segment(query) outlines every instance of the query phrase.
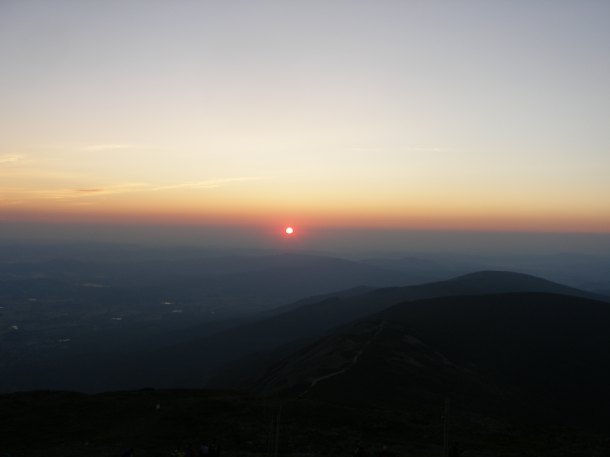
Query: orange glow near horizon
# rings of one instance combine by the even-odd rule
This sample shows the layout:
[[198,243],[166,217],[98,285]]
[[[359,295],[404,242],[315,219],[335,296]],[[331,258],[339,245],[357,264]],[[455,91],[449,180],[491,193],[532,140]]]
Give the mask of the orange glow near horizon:
[[[100,9],[91,1],[76,9],[70,3],[54,2],[52,15],[46,2],[12,2],[3,17],[0,59],[4,65],[0,117],[0,221],[262,228],[280,240],[288,223],[296,232],[285,244],[294,246],[309,238],[312,227],[383,230],[492,231],[610,233],[610,139],[607,126],[610,106],[600,94],[607,95],[608,47],[607,6],[600,1],[583,8],[570,1],[555,6],[486,2],[482,11],[478,3],[447,2],[440,9],[425,2],[390,2],[380,9],[371,2],[356,2],[348,8],[341,2],[274,2],[273,7],[238,10],[223,2],[150,2],[132,18],[121,1]],[[507,33],[516,28],[524,31],[507,41]],[[531,38],[542,33],[546,38],[532,46]],[[514,60],[505,56],[519,56],[519,70],[516,74]],[[442,31],[428,26],[442,21]],[[265,52],[254,56],[252,46]]]
[[[119,158],[106,176],[83,173],[63,173],[64,163],[56,170],[42,170],[42,165],[51,167],[52,163],[37,164],[18,157],[6,156],[0,170],[0,220],[78,223],[184,226],[286,227],[286,220],[299,227],[299,238],[303,227],[323,227],[364,229],[555,232],[610,233],[610,199],[598,197],[605,191],[596,175],[576,188],[567,188],[560,182],[543,181],[534,176],[516,185],[506,176],[496,176],[494,182],[489,174],[443,167],[420,174],[407,170],[404,178],[392,170],[380,177],[367,170],[337,170],[336,176],[300,176],[296,170],[285,174],[229,173],[198,179],[181,180],[179,176],[160,179],[156,168],[137,172],[150,180],[118,175]],[[478,179],[471,179],[468,171]]]
[[[546,213],[524,210],[511,212],[459,211],[452,209],[422,211],[418,208],[406,208],[401,211],[364,211],[334,210],[330,208],[311,209],[305,208],[297,212],[290,211],[291,217],[299,220],[302,226],[316,227],[366,229],[457,231],[485,231],[610,233],[610,217],[601,218],[596,214],[583,212],[576,217],[566,212],[552,211]],[[85,206],[43,210],[31,207],[26,209],[4,208],[0,216],[0,221],[71,223],[93,223],[103,225],[135,224],[169,226],[221,226],[262,227],[281,224],[282,214],[288,213],[285,208],[255,207],[241,209],[213,206],[196,210],[175,205],[171,209],[124,205],[116,208],[98,208]],[[284,227],[283,232],[286,236],[294,236],[294,226]],[[288,233],[288,228],[293,228],[293,233]]]
[[583,187],[569,192],[534,192],[522,187],[515,188],[507,185],[486,188],[482,183],[443,185],[433,182],[367,182],[360,180],[297,180],[289,183],[289,178],[269,178],[243,177],[167,183],[108,181],[104,185],[93,179],[76,181],[62,177],[46,182],[33,171],[29,179],[25,168],[20,176],[5,167],[4,178],[16,181],[12,188],[8,186],[0,196],[0,220],[111,224],[134,224],[176,226],[286,227],[287,219],[299,227],[299,237],[303,227],[408,230],[506,231],[610,233],[610,200],[590,197],[595,189]]

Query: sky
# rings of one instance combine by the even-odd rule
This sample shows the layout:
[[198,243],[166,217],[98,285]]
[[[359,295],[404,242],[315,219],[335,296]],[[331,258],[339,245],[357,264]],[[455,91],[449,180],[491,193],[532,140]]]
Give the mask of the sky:
[[463,231],[610,234],[610,1],[337,1],[135,1],[1,0],[0,13],[0,221],[8,228],[40,223],[70,226],[116,224],[183,227],[230,227],[280,231],[286,224],[295,226],[295,234],[318,230]]

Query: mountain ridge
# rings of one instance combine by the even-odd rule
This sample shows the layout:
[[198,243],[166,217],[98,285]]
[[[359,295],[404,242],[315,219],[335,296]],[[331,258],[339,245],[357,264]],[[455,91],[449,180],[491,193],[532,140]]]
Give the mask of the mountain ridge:
[[[272,349],[274,341],[276,346],[298,340],[316,339],[330,329],[364,317],[406,300],[414,300],[453,295],[466,295],[476,293],[546,291],[598,299],[596,295],[526,274],[500,271],[488,271],[469,274],[443,281],[410,286],[374,289],[359,295],[344,298],[328,297],[321,301],[290,310],[283,314],[275,315],[268,319],[232,329],[225,333],[227,339],[235,340],[242,338],[249,351],[242,352],[242,357],[250,353]],[[212,387],[232,386],[229,378],[236,375],[242,365],[249,365],[248,361],[243,358],[225,366],[225,370],[232,373],[225,376],[222,372],[208,384]],[[493,283],[484,282],[481,278],[495,279]]]
[[458,408],[478,411],[503,410],[518,414],[553,410],[567,420],[576,420],[581,417],[610,419],[610,402],[604,393],[610,378],[607,366],[610,361],[610,337],[605,330],[610,323],[610,306],[605,302],[557,294],[512,292],[500,294],[442,297],[401,303],[330,333],[311,344],[267,366],[263,374],[246,381],[239,387],[266,394],[298,396],[347,404],[357,403],[388,407],[429,407],[445,397],[450,397]]

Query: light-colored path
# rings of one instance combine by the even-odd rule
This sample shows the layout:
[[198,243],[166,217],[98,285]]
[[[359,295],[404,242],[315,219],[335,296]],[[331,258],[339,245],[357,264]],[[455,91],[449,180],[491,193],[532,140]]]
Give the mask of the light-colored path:
[[339,375],[344,373],[354,367],[358,362],[360,358],[364,353],[370,344],[376,339],[383,329],[386,321],[381,321],[372,337],[368,340],[354,356],[348,365],[341,369],[319,377],[313,379],[308,387],[304,392],[299,395],[299,397],[303,397],[320,382]]

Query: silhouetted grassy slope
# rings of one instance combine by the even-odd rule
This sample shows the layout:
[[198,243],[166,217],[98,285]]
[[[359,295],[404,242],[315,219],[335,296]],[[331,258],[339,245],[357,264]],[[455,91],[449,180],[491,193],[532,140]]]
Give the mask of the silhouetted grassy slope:
[[605,393],[610,382],[610,334],[607,330],[610,325],[610,307],[609,303],[568,296],[536,293],[532,294],[509,294],[485,297],[457,297],[395,306],[377,316],[410,328],[414,334],[458,364],[471,367],[503,386],[509,387],[534,399],[546,399],[548,405],[593,416],[599,413],[610,419],[610,400]]
[[[133,447],[137,457],[168,457],[173,450],[183,450],[187,443],[216,442],[221,445],[223,456],[260,457],[269,454],[273,420],[281,412],[278,447],[279,456],[350,456],[357,445],[361,445],[376,453],[385,444],[393,454],[408,457],[429,457],[442,455],[443,431],[441,416],[443,408],[442,401],[431,411],[412,409],[368,409],[358,405],[339,405],[307,399],[256,398],[228,392],[210,391],[160,391],[146,390],[88,395],[65,392],[34,392],[0,395],[0,411],[3,417],[0,432],[1,452],[14,457],[46,456],[51,457],[97,457],[120,456],[125,449]],[[459,441],[467,456],[563,456],[606,455],[610,441],[604,434],[547,424],[542,427],[523,422],[513,423],[484,415],[464,414],[452,410],[446,423],[450,441]]]
[[[565,286],[532,276],[518,273],[489,271],[470,274],[445,281],[412,286],[377,289],[354,296],[343,296],[329,297],[317,303],[310,303],[266,319],[234,328],[206,340],[194,341],[173,351],[182,354],[192,353],[194,348],[221,347],[215,355],[221,357],[221,361],[225,363],[256,352],[270,350],[280,345],[301,340],[314,340],[333,328],[378,312],[392,305],[408,300],[416,300],[444,296],[516,292],[547,292],[593,298],[594,294]],[[211,381],[210,386],[219,387],[236,386],[235,380],[241,381],[241,370],[244,376],[248,376],[251,364],[248,360],[239,359],[236,366],[226,365],[226,371]],[[266,358],[269,356],[261,354],[256,356]],[[242,371],[244,364],[247,369]]]
[[448,396],[462,409],[500,413],[519,413],[519,408],[559,412],[567,418],[577,419],[581,415],[610,419],[610,400],[605,393],[610,381],[610,332],[610,307],[608,303],[576,297],[541,293],[512,293],[508,294],[449,297],[402,303],[354,324],[340,329],[271,365],[262,376],[243,385],[261,391],[297,395],[352,404],[356,402],[384,406],[422,407],[436,403]]

